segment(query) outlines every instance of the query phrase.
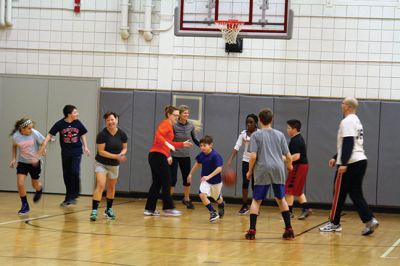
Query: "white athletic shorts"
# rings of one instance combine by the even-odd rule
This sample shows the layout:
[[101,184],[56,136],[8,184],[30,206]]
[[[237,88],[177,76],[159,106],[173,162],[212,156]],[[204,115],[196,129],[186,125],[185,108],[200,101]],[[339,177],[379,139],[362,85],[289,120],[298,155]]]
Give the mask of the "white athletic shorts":
[[218,200],[222,195],[221,196],[222,183],[215,184],[211,184],[205,181],[204,181],[202,182],[201,182],[199,190],[200,190],[200,194],[201,193],[207,194],[208,197],[212,197],[214,200]]
[[96,161],[95,169],[95,173],[106,173],[106,176],[112,179],[117,179],[119,174],[119,166],[115,166],[105,165],[100,163]]

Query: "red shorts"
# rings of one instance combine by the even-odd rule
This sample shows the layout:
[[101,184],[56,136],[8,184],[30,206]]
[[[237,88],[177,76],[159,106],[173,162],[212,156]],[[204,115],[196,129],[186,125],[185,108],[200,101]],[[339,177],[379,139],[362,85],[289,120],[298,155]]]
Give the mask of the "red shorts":
[[288,175],[285,186],[285,194],[297,196],[301,196],[304,192],[304,188],[308,171],[308,164],[294,164],[293,166],[293,170],[288,173]]

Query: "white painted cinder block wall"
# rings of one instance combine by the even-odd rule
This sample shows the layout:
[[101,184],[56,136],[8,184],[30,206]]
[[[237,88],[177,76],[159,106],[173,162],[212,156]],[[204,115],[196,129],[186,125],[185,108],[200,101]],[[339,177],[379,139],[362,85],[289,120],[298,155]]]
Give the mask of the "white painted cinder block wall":
[[[102,87],[115,88],[233,93],[327,97],[352,96],[371,99],[400,99],[400,0],[293,0],[291,6],[295,14],[293,40],[275,40],[245,39],[243,54],[225,54],[222,38],[184,37],[175,37],[172,29],[155,34],[151,42],[145,41],[138,29],[143,27],[144,12],[144,0],[134,0],[129,17],[131,30],[129,41],[122,40],[119,35],[120,17],[120,0],[82,0],[82,13],[76,16],[72,11],[74,0],[14,0],[14,27],[0,29],[0,73],[67,76],[80,77],[100,77]],[[153,29],[165,29],[171,26],[176,0],[154,0]]]

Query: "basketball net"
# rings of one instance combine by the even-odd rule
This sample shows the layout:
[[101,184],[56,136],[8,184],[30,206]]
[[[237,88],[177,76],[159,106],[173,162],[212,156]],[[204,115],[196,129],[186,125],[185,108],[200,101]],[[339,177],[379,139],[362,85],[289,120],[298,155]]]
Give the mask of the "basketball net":
[[242,26],[244,22],[237,20],[218,20],[220,21],[215,21],[215,25],[220,29],[222,33],[222,36],[227,44],[236,44],[236,42],[238,34],[242,28]]

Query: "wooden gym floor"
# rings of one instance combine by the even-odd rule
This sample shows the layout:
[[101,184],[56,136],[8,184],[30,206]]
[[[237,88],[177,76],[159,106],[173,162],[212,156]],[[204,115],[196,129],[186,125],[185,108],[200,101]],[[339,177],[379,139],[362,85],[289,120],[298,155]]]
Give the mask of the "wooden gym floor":
[[[2,239],[0,246],[0,265],[183,265],[344,265],[400,265],[400,214],[376,214],[381,226],[373,235],[365,237],[360,235],[363,225],[355,212],[347,212],[342,218],[343,231],[339,233],[320,233],[317,228],[327,220],[328,211],[314,210],[314,214],[304,221],[294,219],[292,223],[296,234],[295,240],[291,241],[282,240],[283,222],[276,207],[262,207],[257,226],[257,240],[249,241],[244,239],[244,233],[248,228],[249,216],[237,216],[238,205],[227,205],[225,219],[209,224],[207,210],[199,203],[195,203],[196,210],[186,210],[180,202],[176,202],[176,207],[184,212],[182,217],[143,217],[144,200],[119,198],[115,200],[114,210],[117,216],[117,220],[110,222],[101,215],[96,222],[89,222],[91,203],[91,197],[81,197],[76,206],[65,209],[57,207],[64,197],[60,195],[44,195],[42,200],[36,204],[32,204],[32,194],[28,195],[31,208],[30,216],[20,217],[16,214],[20,206],[18,194],[2,192],[0,196],[0,235]],[[104,212],[104,200],[98,212]],[[300,209],[296,209],[294,213],[299,214]]]

